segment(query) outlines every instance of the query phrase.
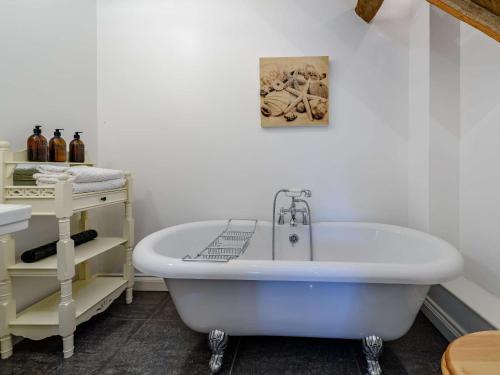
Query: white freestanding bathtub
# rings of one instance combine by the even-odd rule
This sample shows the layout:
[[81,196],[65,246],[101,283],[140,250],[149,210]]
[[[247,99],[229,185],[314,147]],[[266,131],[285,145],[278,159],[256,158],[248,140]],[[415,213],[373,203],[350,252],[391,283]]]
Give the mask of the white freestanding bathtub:
[[[164,278],[174,303],[184,323],[195,331],[207,333],[218,329],[229,335],[271,335],[358,339],[373,335],[385,340],[397,339],[406,333],[413,323],[431,285],[447,281],[459,275],[463,267],[462,257],[454,247],[440,239],[412,229],[375,223],[343,223],[325,222],[313,224],[313,261],[309,260],[308,226],[299,225],[293,228],[288,224],[276,226],[276,241],[275,260],[272,260],[271,241],[272,223],[259,221],[249,245],[243,255],[226,263],[190,262],[181,260],[187,254],[196,254],[215,238],[225,227],[228,221],[207,221],[174,226],[149,235],[136,246],[134,253],[134,264],[142,272]],[[300,240],[292,246],[288,238],[291,233],[298,234]]]

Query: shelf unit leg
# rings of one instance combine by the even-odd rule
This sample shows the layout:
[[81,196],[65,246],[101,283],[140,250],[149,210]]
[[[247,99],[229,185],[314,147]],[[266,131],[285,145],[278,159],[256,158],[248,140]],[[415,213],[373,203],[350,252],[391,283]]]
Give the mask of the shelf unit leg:
[[83,211],[80,213],[80,217],[78,222],[79,230],[79,231],[83,231],[88,230],[88,211]]
[[134,269],[132,261],[132,247],[126,242],[126,260],[124,266],[124,276],[127,281],[126,298],[126,303],[131,304],[133,300],[134,273]]
[[7,359],[12,356],[13,352],[12,340],[12,336],[9,334],[4,336],[0,337],[0,343],[1,359]]
[[57,244],[57,277],[60,283],[60,301],[58,309],[59,325],[59,334],[63,339],[64,358],[70,358],[73,354],[73,335],[76,328],[76,309],[75,302],[72,295],[72,280],[75,275],[75,258],[74,243],[70,236],[71,230],[70,219],[73,214],[72,205],[72,184],[66,179],[59,181],[55,186],[55,212],[58,219],[59,233],[59,240]]
[[126,303],[128,304],[132,303],[133,299],[134,275],[134,268],[132,260],[132,254],[134,243],[134,222],[132,210],[132,178],[130,173],[126,171],[127,189],[128,193],[125,205],[124,238],[128,239],[124,246],[126,251],[124,269],[124,277],[127,281],[126,298]]
[[59,240],[57,244],[58,279],[60,282],[60,291],[61,295],[58,312],[59,318],[59,333],[63,338],[63,350],[64,358],[70,358],[73,354],[73,334],[76,329],[76,309],[72,294],[72,280],[75,274],[74,257],[74,245],[73,241],[70,237],[70,217],[59,218]]
[[73,356],[74,352],[74,336],[72,333],[71,335],[64,337],[63,338],[63,354],[64,358],[69,358]]
[[[82,263],[77,266],[77,271],[78,279],[81,280],[87,280],[91,278],[91,271],[90,262],[87,262],[87,261]],[[78,223],[78,228],[79,232],[88,230],[89,227],[88,222],[88,211],[82,211],[79,218]]]
[[11,280],[8,274],[8,267],[15,263],[15,249],[13,237],[9,235],[0,237],[0,355],[1,359],[7,359],[12,355],[13,351],[11,334],[10,333],[9,322],[15,318],[16,312],[15,302],[13,298],[11,283]]

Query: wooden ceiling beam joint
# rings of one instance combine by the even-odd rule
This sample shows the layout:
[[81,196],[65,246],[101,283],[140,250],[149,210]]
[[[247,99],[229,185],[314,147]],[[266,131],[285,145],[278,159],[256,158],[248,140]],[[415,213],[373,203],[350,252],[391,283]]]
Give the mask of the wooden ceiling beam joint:
[[385,0],[358,0],[355,10],[356,14],[360,17],[366,22],[369,23],[375,16]]

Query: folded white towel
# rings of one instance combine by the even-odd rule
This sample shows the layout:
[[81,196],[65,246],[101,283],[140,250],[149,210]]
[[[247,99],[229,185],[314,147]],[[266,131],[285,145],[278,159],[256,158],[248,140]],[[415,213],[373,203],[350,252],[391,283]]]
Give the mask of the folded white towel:
[[[62,181],[62,180],[59,176],[47,174],[42,175],[38,174],[39,175],[36,179],[36,184],[39,185],[55,184],[58,182]],[[68,183],[69,182],[73,182],[74,178],[70,177],[72,178],[67,178]]]
[[37,166],[37,170],[41,173],[62,173],[66,172],[69,168],[68,166],[62,166],[47,164],[48,165],[43,164],[45,165],[39,165]]
[[93,167],[81,166],[76,166],[74,167],[70,167],[66,172],[75,178],[75,183],[84,183],[99,182],[111,180],[115,180],[124,178],[124,172],[120,170],[109,169]]
[[33,178],[37,179],[45,179],[50,178],[48,179],[62,180],[72,178],[74,179],[74,177],[69,175],[70,174],[62,173],[35,173],[34,175],[33,173]]
[[[107,190],[118,189],[124,187],[126,182],[125,178],[95,182],[81,183],[75,183],[73,178],[71,178],[67,181],[72,182],[73,192],[76,193],[94,192]],[[61,179],[46,177],[44,178],[40,178],[35,181],[38,186],[52,186],[61,181],[59,180]]]
[[73,192],[76,193],[94,192],[107,190],[118,189],[124,187],[126,182],[124,178],[116,179],[95,182],[79,183],[73,183]]

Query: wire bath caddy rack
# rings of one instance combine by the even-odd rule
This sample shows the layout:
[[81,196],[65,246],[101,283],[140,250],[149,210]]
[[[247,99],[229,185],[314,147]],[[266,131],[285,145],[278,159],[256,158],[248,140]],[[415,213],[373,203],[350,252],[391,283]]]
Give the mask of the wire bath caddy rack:
[[[250,241],[256,230],[258,220],[254,219],[229,219],[225,228],[212,242],[194,257],[188,254],[181,259],[184,261],[219,262],[227,262],[232,259],[235,259],[242,255],[248,247],[250,243]],[[251,231],[235,230],[233,221],[245,221],[254,223]]]

